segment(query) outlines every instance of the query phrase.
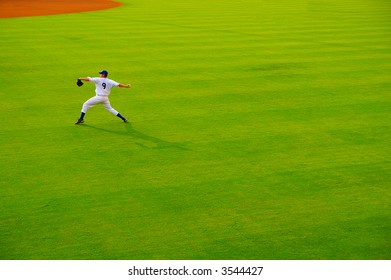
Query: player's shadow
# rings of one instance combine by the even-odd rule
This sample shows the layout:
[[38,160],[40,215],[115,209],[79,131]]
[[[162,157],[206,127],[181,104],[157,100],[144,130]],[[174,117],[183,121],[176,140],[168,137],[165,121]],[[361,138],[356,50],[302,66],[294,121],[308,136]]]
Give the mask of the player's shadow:
[[125,131],[119,131],[111,130],[90,125],[86,124],[83,124],[84,127],[86,127],[109,133],[115,133],[113,134],[128,136],[132,138],[134,144],[144,148],[154,149],[173,148],[184,150],[190,150],[183,145],[185,144],[170,142],[148,135],[141,132],[133,128],[133,126],[129,123],[123,123]]

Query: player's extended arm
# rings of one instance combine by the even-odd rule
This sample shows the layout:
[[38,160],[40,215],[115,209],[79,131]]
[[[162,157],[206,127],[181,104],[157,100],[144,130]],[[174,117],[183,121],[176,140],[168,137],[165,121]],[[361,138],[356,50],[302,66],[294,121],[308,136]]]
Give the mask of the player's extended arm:
[[89,81],[89,78],[87,77],[83,77],[78,79],[81,79],[79,80],[85,81]]
[[125,85],[120,83],[118,86],[121,87],[125,88],[129,88],[132,86],[129,84]]

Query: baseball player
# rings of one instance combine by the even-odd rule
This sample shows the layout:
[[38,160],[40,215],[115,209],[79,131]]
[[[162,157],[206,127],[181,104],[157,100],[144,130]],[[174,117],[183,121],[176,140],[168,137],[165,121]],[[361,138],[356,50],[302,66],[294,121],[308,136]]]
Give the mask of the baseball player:
[[82,107],[80,118],[77,120],[76,125],[84,123],[84,117],[88,109],[98,104],[102,104],[109,112],[116,116],[120,118],[126,123],[128,122],[125,117],[122,116],[119,112],[112,108],[110,102],[108,98],[110,91],[113,86],[118,87],[126,88],[130,88],[132,86],[129,84],[125,85],[112,80],[107,78],[108,74],[107,70],[103,70],[99,72],[99,77],[95,78],[87,77],[79,78],[76,85],[80,86],[83,85],[82,81],[87,81],[95,83],[96,90],[95,91],[96,95],[85,102]]

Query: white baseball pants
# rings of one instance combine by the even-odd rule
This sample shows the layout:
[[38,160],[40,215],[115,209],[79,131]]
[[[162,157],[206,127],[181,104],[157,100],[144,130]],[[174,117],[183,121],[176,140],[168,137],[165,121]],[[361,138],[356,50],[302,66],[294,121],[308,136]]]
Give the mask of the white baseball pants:
[[104,108],[114,115],[116,116],[119,113],[113,108],[112,108],[109,100],[107,96],[94,96],[85,102],[82,107],[82,112],[85,113],[86,113],[88,109],[98,104],[102,104]]

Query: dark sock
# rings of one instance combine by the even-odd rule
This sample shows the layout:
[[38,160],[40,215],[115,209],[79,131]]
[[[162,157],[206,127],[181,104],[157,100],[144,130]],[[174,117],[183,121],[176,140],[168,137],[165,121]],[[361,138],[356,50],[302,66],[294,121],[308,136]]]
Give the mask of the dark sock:
[[83,112],[81,112],[81,115],[79,119],[84,119],[85,113]]
[[118,117],[122,119],[123,120],[125,120],[125,118],[119,113],[118,112],[117,117]]

